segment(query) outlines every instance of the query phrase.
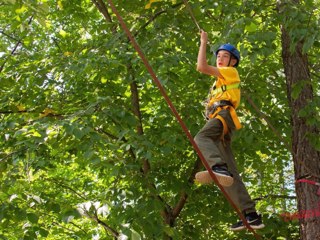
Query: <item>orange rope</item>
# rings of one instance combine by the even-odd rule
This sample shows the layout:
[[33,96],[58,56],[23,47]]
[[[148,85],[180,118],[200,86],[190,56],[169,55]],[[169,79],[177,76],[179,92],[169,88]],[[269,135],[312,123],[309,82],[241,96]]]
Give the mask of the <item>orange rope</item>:
[[210,167],[206,161],[203,155],[195,142],[191,134],[183,121],[177,111],[167,94],[165,90],[161,84],[149,62],[139,46],[135,39],[126,25],[123,19],[117,10],[115,6],[111,0],[107,0],[112,10],[118,19],[119,22],[123,29],[126,33],[132,44],[135,49],[143,62],[152,78],[162,94],[168,105],[181,126],[183,130],[187,136],[194,149],[197,153],[203,164],[208,171],[210,175],[219,188],[235,210],[244,224],[254,235],[256,239],[261,239],[260,235],[256,234],[256,232],[250,226],[247,222],[245,217],[243,215],[218,181],[216,177],[213,173]]

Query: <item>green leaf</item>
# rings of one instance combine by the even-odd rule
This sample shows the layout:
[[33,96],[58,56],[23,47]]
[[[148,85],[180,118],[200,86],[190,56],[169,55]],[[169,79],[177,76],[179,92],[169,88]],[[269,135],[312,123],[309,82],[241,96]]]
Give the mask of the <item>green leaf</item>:
[[258,28],[258,26],[253,22],[252,22],[248,25],[246,25],[245,30],[247,30],[249,32],[255,32]]
[[131,229],[131,239],[134,240],[141,240],[142,239],[139,233],[137,232],[133,229]]
[[67,35],[67,32],[61,29],[59,32],[59,33],[64,39]]
[[21,14],[28,10],[28,8],[24,5],[22,5],[21,8],[15,10],[17,11],[14,11],[18,14]]
[[37,223],[38,222],[39,218],[36,214],[32,213],[27,213],[27,219],[32,223]]
[[39,234],[43,237],[47,237],[49,235],[49,231],[45,230],[47,229],[40,228],[39,230]]

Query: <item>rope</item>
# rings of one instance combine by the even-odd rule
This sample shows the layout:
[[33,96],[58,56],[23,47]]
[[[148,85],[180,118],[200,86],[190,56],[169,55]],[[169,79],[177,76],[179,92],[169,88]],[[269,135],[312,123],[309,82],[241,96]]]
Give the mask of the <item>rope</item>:
[[189,140],[202,162],[205,167],[216,184],[230,203],[237,213],[244,224],[254,235],[256,239],[261,239],[260,235],[256,234],[255,230],[251,228],[246,219],[242,214],[233,201],[226,192],[222,186],[221,186],[216,177],[213,173],[210,167],[206,161],[203,155],[195,142],[191,134],[183,121],[177,111],[167,94],[165,90],[161,84],[149,62],[138,44],[128,28],[125,23],[112,1],[113,0],[107,0],[112,10],[116,16],[121,26],[126,33],[132,44],[135,49],[146,67],[154,82],[159,89],[161,93],[166,101],[173,114],[176,118]]
[[314,185],[320,186],[320,182],[319,184],[318,182],[306,179],[300,179],[295,182],[297,183],[306,183]]
[[188,0],[183,0],[186,7],[189,12],[191,17],[193,21],[197,27],[200,33],[201,29],[200,26],[197,21],[189,4],[188,5]]
[[304,179],[299,179],[295,181],[297,182],[295,183],[306,183],[314,185],[319,186],[317,193],[317,195],[319,195],[320,197],[320,183],[312,180]]

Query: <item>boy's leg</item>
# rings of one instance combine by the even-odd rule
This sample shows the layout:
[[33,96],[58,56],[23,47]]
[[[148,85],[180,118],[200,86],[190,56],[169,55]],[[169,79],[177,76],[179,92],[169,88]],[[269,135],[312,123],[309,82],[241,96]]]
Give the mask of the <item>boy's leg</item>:
[[220,120],[213,118],[215,119],[210,119],[198,133],[195,137],[195,139],[194,139],[198,146],[201,152],[211,168],[212,166],[216,165],[221,165],[225,164],[225,163],[222,158],[219,147],[220,142],[220,138],[222,134],[223,128],[223,126]]
[[[195,137],[195,141],[211,169],[216,176],[220,184],[224,186],[230,186],[233,182],[232,176],[227,169],[227,165],[222,156],[219,147],[223,130],[223,125],[219,119],[213,118],[208,121]],[[200,183],[205,184],[210,183],[213,181],[208,171],[204,171],[196,174],[196,180]],[[223,110],[220,112],[230,116],[229,112],[227,110]]]
[[232,151],[230,144],[230,142],[228,138],[230,136],[226,136],[225,145],[220,144],[219,148],[228,166],[228,170],[233,174],[234,182],[233,186],[227,187],[226,186],[225,190],[228,194],[235,202],[235,204],[239,207],[241,211],[247,213],[254,212],[256,211],[254,202],[251,198],[239,174]]
[[[249,225],[254,229],[260,229],[265,227],[262,221],[261,215],[258,215],[255,208],[255,203],[251,198],[238,172],[234,157],[231,149],[230,142],[227,138],[225,146],[220,145],[221,154],[225,155],[225,159],[227,164],[228,164],[229,170],[233,175],[234,179],[234,183],[232,186],[224,188],[227,193],[243,213]],[[239,221],[231,226],[229,230],[237,231],[242,230],[246,228],[243,222]]]

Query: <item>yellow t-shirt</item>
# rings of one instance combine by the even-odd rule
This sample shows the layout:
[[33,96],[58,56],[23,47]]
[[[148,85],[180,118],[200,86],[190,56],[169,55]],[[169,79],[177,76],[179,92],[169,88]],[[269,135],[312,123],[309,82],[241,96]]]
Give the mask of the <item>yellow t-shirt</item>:
[[[224,85],[231,85],[236,83],[240,83],[240,78],[237,69],[233,67],[221,67],[217,69],[219,69],[220,73],[223,77],[224,78],[218,78],[215,85],[217,89],[218,88]],[[238,107],[240,103],[240,91],[240,88],[230,89],[224,92],[217,93],[216,95],[210,97],[209,106],[211,106],[214,102],[224,100],[230,101],[236,109]]]

